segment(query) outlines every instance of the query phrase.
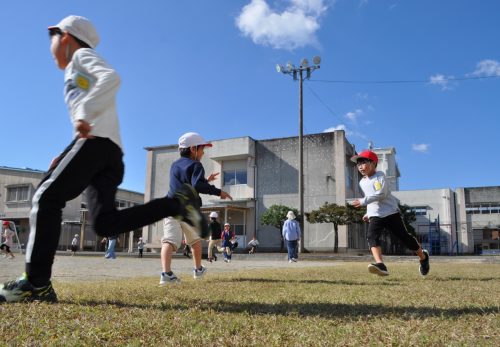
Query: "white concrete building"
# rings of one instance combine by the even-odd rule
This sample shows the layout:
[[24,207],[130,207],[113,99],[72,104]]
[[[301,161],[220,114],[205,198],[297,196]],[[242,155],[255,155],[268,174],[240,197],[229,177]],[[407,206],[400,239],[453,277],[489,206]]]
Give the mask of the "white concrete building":
[[[241,244],[245,245],[248,239],[257,234],[262,249],[277,250],[280,246],[280,232],[271,226],[261,225],[260,216],[272,205],[277,204],[297,208],[299,204],[298,185],[298,137],[257,140],[247,137],[211,141],[214,147],[206,149],[202,163],[208,176],[211,172],[220,172],[219,179],[212,183],[233,196],[233,201],[222,200],[213,196],[203,196],[203,212],[218,211],[222,222],[228,222],[232,225]],[[349,159],[354,153],[353,147],[346,139],[343,130],[334,132],[308,135],[304,136],[304,212],[318,208],[326,202],[344,205],[346,200],[358,195],[358,176],[356,167]],[[145,198],[147,201],[167,194],[169,185],[169,170],[172,162],[179,158],[177,145],[147,147],[147,170]],[[333,226],[329,224],[311,224],[304,222],[305,248],[312,251],[332,251],[334,244]],[[349,234],[347,226],[342,226],[339,231],[339,251],[346,251],[351,243],[358,245],[362,248],[366,247],[364,240],[358,240],[358,233]],[[158,246],[163,233],[161,223],[144,228],[143,236]]]

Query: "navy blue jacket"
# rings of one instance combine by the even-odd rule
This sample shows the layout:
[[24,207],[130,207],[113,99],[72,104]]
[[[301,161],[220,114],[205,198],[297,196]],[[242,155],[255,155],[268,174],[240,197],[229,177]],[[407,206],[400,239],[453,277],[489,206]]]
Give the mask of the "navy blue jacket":
[[185,183],[191,184],[198,193],[220,196],[221,190],[210,184],[205,177],[205,172],[202,163],[185,157],[181,157],[172,164],[170,171],[170,180],[168,197],[172,197],[179,188]]

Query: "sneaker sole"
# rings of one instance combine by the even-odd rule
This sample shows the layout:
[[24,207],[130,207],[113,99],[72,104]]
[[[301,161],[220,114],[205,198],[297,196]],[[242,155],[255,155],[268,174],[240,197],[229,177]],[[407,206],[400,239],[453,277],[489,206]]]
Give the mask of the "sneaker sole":
[[375,274],[381,276],[387,276],[390,274],[386,271],[380,270],[378,267],[371,265],[368,266],[368,271],[373,274]]

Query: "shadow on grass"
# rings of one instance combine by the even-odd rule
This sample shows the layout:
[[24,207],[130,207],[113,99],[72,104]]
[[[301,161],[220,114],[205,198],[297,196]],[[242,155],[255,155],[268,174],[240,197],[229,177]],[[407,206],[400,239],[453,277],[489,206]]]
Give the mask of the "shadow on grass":
[[130,308],[165,311],[172,310],[187,310],[195,308],[201,311],[224,313],[243,313],[253,315],[273,315],[305,317],[319,317],[329,319],[350,318],[357,319],[361,317],[370,318],[400,318],[405,320],[438,317],[456,319],[460,318],[464,315],[484,315],[500,313],[500,307],[468,307],[446,308],[429,307],[399,306],[364,304],[320,303],[272,303],[252,302],[240,303],[221,301],[208,302],[199,300],[191,300],[180,303],[139,304],[117,301],[99,301],[93,300],[87,301],[83,300],[79,302],[68,302],[60,301],[59,304],[75,304],[94,307],[103,306],[103,309],[108,309],[110,305],[119,308]]
[[[237,281],[239,282],[262,283],[274,283],[297,284],[321,284],[342,285],[365,286],[397,286],[401,285],[400,282],[393,280],[381,282],[362,282],[342,280],[319,280],[297,279],[288,279],[284,280],[264,278],[238,278]],[[234,279],[221,279],[217,281],[220,283],[234,283]]]

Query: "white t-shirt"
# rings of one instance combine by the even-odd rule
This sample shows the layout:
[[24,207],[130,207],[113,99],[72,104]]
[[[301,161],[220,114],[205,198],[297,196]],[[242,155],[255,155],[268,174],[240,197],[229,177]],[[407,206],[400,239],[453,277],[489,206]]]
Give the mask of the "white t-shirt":
[[362,206],[367,206],[367,217],[385,217],[398,212],[398,203],[395,197],[391,195],[391,193],[386,184],[384,172],[378,171],[371,177],[363,177],[359,184],[364,193],[365,197],[360,200]]
[[71,119],[73,124],[79,120],[84,120],[92,126],[91,135],[110,139],[120,147],[122,147],[121,142],[118,119],[115,100],[117,91],[120,85],[120,78],[116,71],[103,60],[93,49],[87,48],[80,48],[73,54],[72,59],[65,70],[65,84],[64,91],[65,101],[68,107]]
[[4,234],[5,241],[4,243],[11,248],[13,247],[13,237],[15,233],[11,230],[9,229],[5,229]]

